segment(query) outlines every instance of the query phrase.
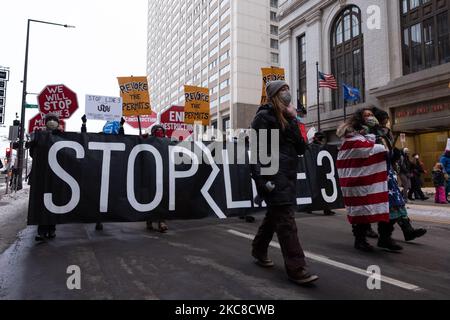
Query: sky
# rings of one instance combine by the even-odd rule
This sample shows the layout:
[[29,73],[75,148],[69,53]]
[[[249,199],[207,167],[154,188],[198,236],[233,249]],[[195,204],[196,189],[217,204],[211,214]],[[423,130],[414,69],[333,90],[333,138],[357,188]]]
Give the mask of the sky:
[[[2,30],[2,40],[0,44],[0,66],[9,67],[10,73],[6,98],[6,114],[5,127],[0,128],[0,135],[7,135],[17,112],[19,116],[22,97],[22,81],[24,70],[27,19],[43,20],[56,23],[72,25],[77,28],[68,28],[32,22],[30,30],[28,76],[27,93],[40,93],[48,84],[63,84],[77,93],[79,108],[66,123],[66,131],[79,131],[81,126],[81,118],[85,110],[85,95],[88,94],[119,97],[120,93],[117,81],[118,76],[146,76],[147,32],[147,0],[135,0],[129,1],[107,0],[15,0],[13,1],[2,1],[1,8],[0,30]],[[87,126],[88,132],[99,132],[102,128],[104,122],[88,120]],[[28,127],[28,120],[37,114],[37,109],[27,109],[25,126]],[[36,95],[28,95],[27,102],[31,104],[37,104]],[[126,125],[125,130],[127,134],[135,134],[134,130]]]

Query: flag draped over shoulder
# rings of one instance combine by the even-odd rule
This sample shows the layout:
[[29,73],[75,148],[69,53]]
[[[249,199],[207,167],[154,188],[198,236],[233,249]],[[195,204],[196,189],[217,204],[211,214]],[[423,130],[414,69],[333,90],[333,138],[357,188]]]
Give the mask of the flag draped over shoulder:
[[387,151],[383,145],[375,144],[374,139],[369,139],[365,136],[358,134],[353,134],[346,137],[344,142],[339,151],[336,165],[338,169],[339,179],[348,215],[348,219],[351,224],[355,224],[372,223],[382,221],[389,222],[389,208],[387,163],[386,162]]

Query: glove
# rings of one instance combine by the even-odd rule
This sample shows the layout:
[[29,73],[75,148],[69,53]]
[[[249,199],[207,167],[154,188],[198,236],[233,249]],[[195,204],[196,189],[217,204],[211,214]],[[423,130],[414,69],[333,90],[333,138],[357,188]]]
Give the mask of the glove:
[[255,182],[258,195],[262,198],[266,198],[269,193],[269,192],[266,187],[266,181],[263,181],[265,180],[261,178],[257,178]]
[[81,118],[81,119],[84,125],[85,123],[86,125],[87,120],[86,115],[83,115]]

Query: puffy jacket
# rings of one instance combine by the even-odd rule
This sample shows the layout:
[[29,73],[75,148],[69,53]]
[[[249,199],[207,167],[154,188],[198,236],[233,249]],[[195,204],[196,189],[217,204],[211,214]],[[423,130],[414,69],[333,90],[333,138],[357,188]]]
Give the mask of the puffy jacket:
[[[258,194],[267,202],[268,206],[296,205],[296,189],[298,165],[298,156],[304,154],[305,150],[305,143],[300,133],[296,118],[290,119],[285,129],[281,131],[281,127],[278,122],[272,106],[268,104],[260,107],[252,123],[252,128],[258,133],[257,146],[258,153],[257,157],[257,164],[251,164],[252,176],[256,183]],[[269,176],[265,175],[261,175],[261,167],[268,167],[271,165],[262,165],[259,156],[260,145],[268,143],[267,154],[273,157],[279,157],[279,169],[277,173]],[[279,129],[279,154],[273,154],[271,148],[270,130]],[[267,129],[268,141],[259,141],[259,132],[263,129]],[[272,181],[276,188],[270,193],[265,186],[268,181]]]
[[446,172],[446,173],[450,174],[450,156],[448,156],[445,154],[441,156],[440,161],[440,162],[443,166]]

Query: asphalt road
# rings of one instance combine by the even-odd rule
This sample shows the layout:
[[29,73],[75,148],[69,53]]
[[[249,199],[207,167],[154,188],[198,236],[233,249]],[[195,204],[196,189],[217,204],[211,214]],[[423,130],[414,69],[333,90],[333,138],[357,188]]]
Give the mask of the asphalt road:
[[[41,244],[34,243],[35,227],[28,227],[20,232],[17,239],[0,257],[0,299],[181,299],[185,300],[222,299],[391,299],[450,299],[450,248],[448,244],[450,225],[442,223],[424,222],[414,223],[428,228],[428,234],[413,243],[400,242],[404,247],[403,253],[391,253],[380,250],[370,253],[362,253],[353,249],[353,237],[342,210],[338,215],[329,217],[318,214],[297,214],[297,223],[301,240],[308,257],[309,269],[320,276],[320,280],[308,287],[300,287],[288,281],[284,272],[282,256],[275,239],[269,253],[276,265],[273,269],[264,269],[256,266],[250,256],[251,240],[263,216],[256,215],[257,223],[247,223],[237,218],[224,220],[208,219],[193,221],[169,221],[170,231],[166,234],[145,230],[145,223],[106,223],[103,232],[94,231],[94,225],[71,225],[57,226],[57,239]],[[81,271],[81,290],[68,290],[66,283],[69,276],[66,272],[69,265],[78,265]],[[369,290],[367,286],[368,276],[366,269],[372,264],[380,267],[382,278],[381,289]],[[394,237],[399,240],[403,237],[397,227]]]

